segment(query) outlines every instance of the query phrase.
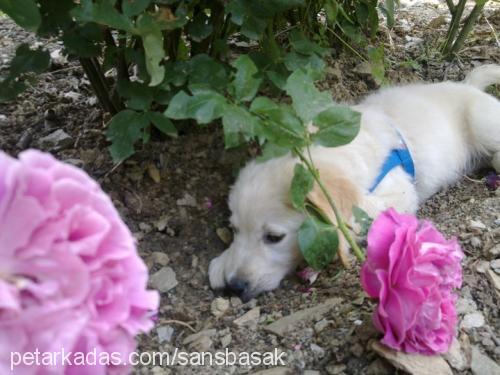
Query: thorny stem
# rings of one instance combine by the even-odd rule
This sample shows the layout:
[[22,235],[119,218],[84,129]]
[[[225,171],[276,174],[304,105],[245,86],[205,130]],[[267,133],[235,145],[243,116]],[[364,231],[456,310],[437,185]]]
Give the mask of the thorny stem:
[[312,174],[314,178],[328,202],[334,213],[337,222],[337,226],[351,247],[355,255],[359,261],[363,262],[366,259],[362,251],[349,232],[348,226],[344,221],[336,205],[327,189],[323,183],[320,177],[319,172],[314,165],[309,148],[307,146],[308,157],[307,159],[297,146],[294,151],[300,159],[306,166]]

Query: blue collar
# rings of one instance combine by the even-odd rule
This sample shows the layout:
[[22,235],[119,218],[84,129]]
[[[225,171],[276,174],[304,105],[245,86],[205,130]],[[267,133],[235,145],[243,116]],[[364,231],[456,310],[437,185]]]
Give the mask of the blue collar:
[[389,172],[391,172],[395,168],[401,166],[405,172],[411,176],[413,181],[415,178],[415,170],[414,163],[409,150],[403,138],[399,132],[398,133],[400,140],[401,144],[399,148],[392,149],[381,168],[380,172],[369,190],[370,194],[374,191]]

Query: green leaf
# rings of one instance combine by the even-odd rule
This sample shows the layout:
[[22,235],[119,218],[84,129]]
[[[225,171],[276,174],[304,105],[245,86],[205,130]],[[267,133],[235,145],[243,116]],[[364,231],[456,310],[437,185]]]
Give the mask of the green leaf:
[[234,94],[237,100],[242,101],[251,101],[255,96],[260,86],[262,79],[253,77],[258,73],[258,69],[250,57],[246,55],[242,55],[231,65],[236,68],[236,73],[232,82],[232,86],[234,89]]
[[146,114],[151,123],[159,130],[163,133],[167,135],[172,137],[177,138],[178,134],[177,130],[170,119],[166,117],[163,113],[157,112],[147,112]]
[[314,118],[313,123],[320,129],[311,135],[314,143],[327,147],[335,147],[347,144],[351,142],[355,138],[358,133],[360,128],[361,114],[353,110],[346,106],[334,106],[320,113]]
[[266,142],[262,150],[262,155],[261,155],[255,159],[258,163],[266,161],[271,159],[280,157],[285,155],[290,152],[290,149],[286,147],[281,147],[271,142]]
[[184,61],[174,61],[176,62],[169,61],[165,66],[165,78],[163,84],[167,84],[170,83],[177,87],[179,87],[185,84],[189,73],[190,68],[188,63]]
[[0,103],[6,102],[14,99],[28,87],[24,82],[17,81],[13,79],[6,79],[0,82]]
[[360,231],[359,235],[362,237],[366,236],[373,221],[373,219],[363,210],[357,206],[353,206],[352,210],[355,221],[359,226],[360,224]]
[[72,26],[73,22],[70,12],[73,8],[77,6],[72,0],[44,0],[42,1],[38,1],[39,6],[39,10],[42,20],[41,24],[37,31],[37,35],[46,37],[47,36],[59,36],[61,30],[67,30]]
[[196,42],[200,42],[208,37],[213,31],[213,26],[211,22],[209,17],[203,12],[198,12],[195,16],[193,20],[188,24],[187,29],[189,33],[192,40]]
[[141,13],[145,10],[146,10],[149,5],[151,2],[151,0],[121,0],[122,2],[122,11],[126,16],[130,17],[135,16]]
[[296,146],[301,147],[306,144],[306,133],[305,128],[301,121],[295,115],[289,107],[284,105],[278,105],[271,100],[265,97],[258,97],[251,103],[250,111],[264,118],[261,122],[262,126],[259,127],[257,135],[261,136],[281,147],[291,148]]
[[295,209],[304,209],[307,195],[312,189],[314,184],[314,178],[310,171],[301,163],[297,163],[294,168],[294,173],[292,181],[290,190],[290,194],[292,205]]
[[10,76],[14,77],[18,77],[22,74],[30,72],[37,73],[41,73],[48,69],[50,65],[50,55],[48,51],[40,49],[35,50],[31,50],[28,44],[22,43],[16,50],[16,55],[12,60],[10,66]]
[[369,58],[372,75],[375,80],[379,85],[385,82],[385,66],[384,53],[384,49],[383,45],[376,48],[372,47],[368,47],[368,58]]
[[202,85],[221,91],[227,86],[228,80],[227,73],[223,65],[206,54],[199,54],[194,57],[188,62],[189,66],[189,86],[200,86]]
[[335,0],[326,0],[324,4],[324,8],[328,22],[332,23],[330,24],[334,24],[336,23],[339,12],[339,5],[337,1]]
[[206,90],[208,91],[201,91],[192,96],[187,95],[184,91],[181,91],[174,96],[165,112],[165,116],[174,119],[195,119],[200,124],[205,124],[209,123],[215,119],[221,117],[226,104],[226,99],[221,95],[215,92]]
[[112,157],[115,162],[119,162],[129,157],[135,152],[134,147],[134,143],[138,140],[142,138],[142,130],[149,124],[149,120],[143,113],[139,113],[128,109],[120,112],[113,117],[108,125],[107,138],[113,144],[109,147]]
[[126,103],[127,108],[140,111],[144,111],[150,108],[154,98],[154,90],[150,87],[143,83],[136,82],[132,82],[125,80],[119,80],[117,86],[117,90],[120,95],[124,98],[128,99]]
[[36,32],[41,22],[41,18],[39,10],[35,1],[33,0],[0,0],[0,11],[2,11],[10,17],[20,26],[29,31]]
[[226,13],[231,14],[230,21],[241,27],[240,32],[247,37],[254,40],[258,40],[264,32],[267,25],[267,20],[259,16],[255,6],[248,0],[231,0],[225,7]]
[[298,70],[291,74],[287,81],[285,88],[286,92],[292,99],[293,103],[293,107],[300,118],[307,124],[319,113],[323,111],[334,104],[330,94],[326,92],[321,92],[315,87],[313,77],[303,70]]
[[116,29],[127,31],[135,34],[137,31],[132,22],[128,17],[121,13],[119,13],[115,7],[116,0],[101,0],[95,3],[91,0],[80,0],[80,5],[72,10],[71,14],[77,21],[84,22],[94,22],[102,25],[106,25]]
[[322,47],[308,39],[303,32],[295,28],[290,35],[290,43],[293,49],[297,52],[304,55],[311,55],[316,54],[322,56],[326,55],[328,53],[328,49]]
[[239,146],[243,140],[247,140],[254,136],[256,128],[259,126],[258,121],[246,108],[234,105],[227,105],[224,110],[222,124],[223,122],[224,138],[225,147],[230,148]]
[[314,217],[308,217],[300,227],[298,233],[298,237],[299,247],[308,265],[317,270],[321,270],[330,264],[338,249],[338,234],[335,228],[330,225],[325,223]]
[[386,17],[387,23],[387,27],[391,29],[394,25],[395,2],[394,0],[385,0],[384,3],[379,4],[379,7],[382,12]]
[[138,26],[139,32],[142,38],[145,53],[146,65],[147,70],[151,78],[149,85],[151,86],[155,86],[159,84],[163,81],[165,74],[165,67],[161,64],[165,56],[165,52],[163,44],[163,35],[161,30],[149,14],[144,14],[138,18]]
[[305,69],[317,71],[323,71],[326,65],[322,58],[315,54],[308,56],[297,53],[293,51],[286,54],[284,59],[284,63],[287,69],[291,72],[301,69]]
[[87,58],[92,57],[99,56],[101,52],[101,46],[100,44],[103,40],[101,27],[94,23],[88,23],[82,24],[82,26],[66,30],[62,36],[62,40],[67,53],[79,57]]

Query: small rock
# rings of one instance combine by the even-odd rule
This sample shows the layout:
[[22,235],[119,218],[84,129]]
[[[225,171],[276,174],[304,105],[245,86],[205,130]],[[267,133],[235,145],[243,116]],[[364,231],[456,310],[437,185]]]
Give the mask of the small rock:
[[500,244],[498,244],[489,249],[489,253],[492,257],[496,257],[500,255]]
[[475,266],[477,272],[483,274],[489,269],[490,265],[491,264],[487,261],[481,260],[476,264],[476,268]]
[[183,198],[177,200],[176,203],[178,206],[182,206],[197,207],[197,203],[195,198],[191,195],[189,193],[185,193]]
[[345,364],[328,364],[325,369],[328,375],[336,375],[343,374],[347,367]]
[[145,233],[150,233],[152,230],[153,229],[151,225],[143,222],[140,222],[138,225],[140,230]]
[[162,266],[166,266],[169,262],[169,258],[167,254],[162,252],[153,252],[151,255],[151,257],[154,263]]
[[151,163],[149,163],[147,168],[148,174],[151,179],[156,183],[160,183],[161,181],[160,171],[158,169],[155,164]]
[[188,345],[204,336],[209,338],[214,336],[217,332],[216,329],[208,329],[192,334],[191,334],[184,338],[183,343],[183,345]]
[[384,375],[394,373],[394,368],[385,360],[381,358],[377,358],[371,363],[367,367],[365,371],[366,375]]
[[355,73],[361,76],[371,76],[372,72],[372,68],[370,64],[367,62],[360,62],[352,71]]
[[222,349],[223,348],[227,348],[230,344],[232,340],[232,336],[230,333],[224,336],[220,339]]
[[471,362],[471,370],[474,375],[496,375],[500,374],[500,366],[494,361],[487,356],[481,353],[478,347],[474,346],[472,347]]
[[328,321],[325,319],[321,319],[321,320],[317,322],[314,326],[314,329],[316,333],[320,333],[322,331],[329,325],[329,321]]
[[488,269],[486,273],[487,276],[494,288],[498,291],[500,291],[500,276],[490,269]]
[[230,297],[230,303],[233,308],[236,308],[242,305],[242,302],[240,298],[238,297]]
[[168,326],[163,326],[159,327],[156,329],[158,336],[159,341],[160,343],[167,342],[171,342],[172,336],[174,332],[174,328],[170,326],[166,325]]
[[59,129],[42,138],[40,138],[39,142],[42,147],[54,149],[61,149],[70,146],[73,142],[72,137],[61,129]]
[[191,342],[189,346],[191,350],[199,352],[205,352],[209,350],[213,345],[213,342],[211,338],[207,336],[202,336],[196,340],[192,342]]
[[154,221],[154,225],[159,232],[160,232],[164,231],[167,227],[168,226],[169,216],[163,216],[155,222]]
[[314,307],[298,311],[280,319],[262,328],[267,331],[279,336],[284,336],[300,323],[308,322],[322,319],[327,314],[336,306],[337,306],[342,302],[342,298],[332,298],[327,300],[323,303]]
[[482,245],[482,240],[475,236],[471,238],[470,241],[471,246],[475,248],[480,248]]
[[168,267],[164,267],[151,276],[150,281],[152,287],[163,293],[169,291],[179,284],[176,279],[176,275],[172,268]]
[[319,371],[315,370],[305,370],[303,373],[303,375],[321,375]]
[[219,298],[214,299],[211,305],[211,312],[215,317],[219,317],[223,315],[228,309],[230,305],[229,301],[228,300],[221,297],[217,297]]
[[448,362],[451,367],[459,371],[463,371],[468,367],[468,362],[464,352],[462,351],[460,343],[456,338],[454,338],[448,352],[443,355],[444,359]]
[[492,261],[491,261],[490,265],[492,269],[496,270],[500,270],[500,259],[496,259]]
[[485,323],[484,315],[480,312],[476,311],[465,315],[462,320],[460,327],[465,329],[469,329],[482,327]]
[[26,129],[21,135],[18,142],[17,142],[16,146],[21,149],[25,149],[28,148],[31,143],[33,137],[33,133],[31,129]]
[[465,314],[474,312],[477,310],[477,306],[475,302],[471,299],[467,298],[459,298],[456,305],[456,309],[458,314]]
[[229,245],[232,241],[233,237],[232,233],[228,228],[222,227],[216,229],[216,233],[219,238],[224,244]]
[[238,318],[233,321],[234,324],[239,327],[249,325],[256,322],[260,315],[260,307],[255,307],[250,310]]
[[469,224],[469,228],[473,230],[477,230],[482,231],[487,229],[486,225],[480,221],[474,220],[470,220]]
[[431,20],[428,25],[428,28],[433,29],[437,29],[441,26],[447,23],[446,17],[443,15],[439,15]]
[[359,358],[363,355],[364,351],[364,349],[362,345],[358,343],[356,343],[350,348],[350,351],[355,357]]
[[426,375],[430,374],[437,375],[452,375],[453,373],[446,361],[441,356],[429,356],[413,354],[408,354],[403,352],[399,352],[388,348],[378,342],[373,342],[371,346],[373,350],[387,360],[394,366],[413,375]]
[[325,354],[325,350],[321,347],[316,344],[312,343],[310,346],[311,351],[315,354],[314,355],[318,357],[319,358],[323,358]]
[[191,261],[191,268],[193,268],[193,269],[198,267],[199,262],[199,258],[195,255],[193,255]]

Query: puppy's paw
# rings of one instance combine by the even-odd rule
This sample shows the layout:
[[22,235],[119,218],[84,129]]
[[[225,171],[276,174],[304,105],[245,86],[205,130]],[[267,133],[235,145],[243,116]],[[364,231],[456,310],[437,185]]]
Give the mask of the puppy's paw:
[[224,260],[223,255],[221,255],[213,259],[212,259],[209,265],[208,273],[210,286],[213,290],[225,288],[224,267]]

